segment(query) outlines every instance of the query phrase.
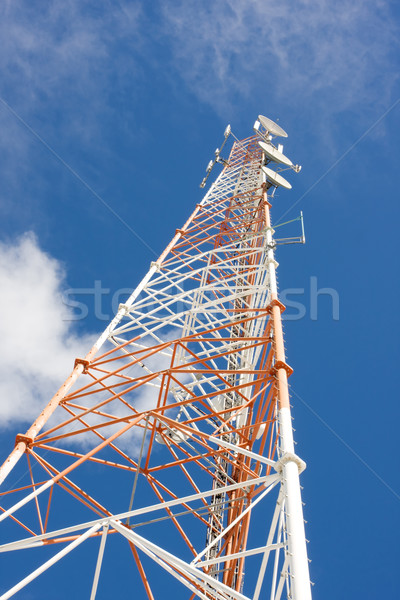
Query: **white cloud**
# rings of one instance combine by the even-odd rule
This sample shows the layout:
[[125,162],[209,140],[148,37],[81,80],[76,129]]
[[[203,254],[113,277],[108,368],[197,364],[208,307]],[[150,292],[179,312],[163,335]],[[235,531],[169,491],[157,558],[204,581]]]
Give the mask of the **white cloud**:
[[0,322],[0,420],[3,427],[9,426],[12,422],[29,423],[33,421],[72,369],[75,357],[84,356],[94,342],[93,336],[88,335],[80,336],[74,331],[61,299],[61,294],[64,284],[64,273],[60,263],[41,250],[33,233],[27,233],[12,244],[0,243],[0,312],[2,316]]
[[[27,233],[10,244],[0,242],[0,312],[2,316],[0,323],[0,426],[4,428],[20,424],[22,429],[32,423],[71,371],[76,357],[84,357],[96,339],[95,335],[78,335],[71,311],[62,301],[62,293],[65,288],[65,274],[61,264],[41,249],[34,233]],[[130,399],[138,410],[151,409],[157,404],[158,388],[146,384]],[[163,370],[170,365],[170,356],[158,354],[145,362],[150,370]],[[140,447],[142,432],[136,428],[121,439],[122,447],[132,445]],[[84,447],[91,446],[96,439],[92,434],[77,438],[73,437],[65,444],[77,444]],[[114,401],[111,410],[116,416],[126,415],[127,408]],[[65,413],[56,411],[51,420],[52,426],[66,417]],[[95,423],[100,419],[88,417],[88,422]],[[115,428],[111,427],[106,430],[110,434]],[[169,336],[179,335],[174,330]],[[182,376],[183,382],[188,378]]]

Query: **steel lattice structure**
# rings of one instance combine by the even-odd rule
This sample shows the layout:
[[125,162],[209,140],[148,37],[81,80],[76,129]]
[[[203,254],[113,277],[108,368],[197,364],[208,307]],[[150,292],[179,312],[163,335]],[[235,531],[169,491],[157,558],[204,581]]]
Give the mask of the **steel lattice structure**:
[[[88,589],[82,589],[82,598],[102,598],[102,563],[113,558],[107,552],[109,537],[121,539],[144,586],[135,588],[139,598],[167,597],[236,600],[289,597],[299,600],[311,598],[298,473],[306,466],[294,453],[287,378],[292,372],[285,359],[281,318],[283,307],[277,294],[273,231],[270,217],[272,187],[263,173],[264,155],[257,135],[235,142],[221,174],[158,259],[84,359],[77,358],[72,373],[25,435],[17,435],[15,448],[0,470],[2,481],[13,471],[14,488],[4,484],[0,495],[3,536],[0,552],[25,553],[45,553],[35,569],[23,566],[19,583],[12,581],[1,599],[9,598],[70,552],[81,552],[82,569],[89,569],[84,558],[90,552],[97,556]],[[168,593],[160,594],[158,582],[164,571],[168,573]]]

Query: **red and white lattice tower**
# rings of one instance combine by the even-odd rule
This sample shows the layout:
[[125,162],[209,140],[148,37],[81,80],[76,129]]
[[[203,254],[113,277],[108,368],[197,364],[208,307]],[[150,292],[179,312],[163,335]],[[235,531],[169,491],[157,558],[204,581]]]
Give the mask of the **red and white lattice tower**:
[[[17,435],[15,447],[1,468],[0,560],[6,567],[1,576],[1,598],[62,598],[74,595],[92,600],[114,597],[242,600],[259,598],[309,600],[311,596],[299,477],[306,464],[294,452],[287,377],[293,372],[285,359],[281,314],[284,309],[277,292],[274,232],[270,218],[271,199],[278,185],[291,186],[270,167],[279,164],[298,170],[273,143],[276,135],[286,136],[282,129],[264,117],[259,117],[252,137],[234,142],[228,161],[215,156],[225,166],[211,188],[128,299],[84,358],[77,358],[71,374],[26,433]],[[121,593],[123,576],[129,583]],[[13,555],[18,568],[10,568]]]

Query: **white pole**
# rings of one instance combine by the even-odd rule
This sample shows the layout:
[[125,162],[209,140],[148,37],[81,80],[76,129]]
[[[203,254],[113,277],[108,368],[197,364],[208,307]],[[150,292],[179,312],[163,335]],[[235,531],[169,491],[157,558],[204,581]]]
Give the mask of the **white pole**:
[[95,600],[100,573],[101,568],[102,564],[105,546],[106,541],[109,527],[108,523],[104,525],[99,550],[93,582],[90,600]]
[[[272,314],[276,352],[278,395],[278,414],[282,460],[282,475],[284,492],[286,497],[286,523],[288,538],[289,559],[292,595],[293,600],[311,600],[311,591],[304,524],[301,497],[299,475],[299,468],[300,458],[295,457],[288,388],[284,348],[280,307],[276,304],[272,308]],[[265,207],[267,229],[266,233],[267,255],[271,301],[276,302],[278,298],[276,275],[277,264],[274,257],[273,230],[271,226],[268,203]],[[267,201],[267,194],[265,190],[263,199]]]

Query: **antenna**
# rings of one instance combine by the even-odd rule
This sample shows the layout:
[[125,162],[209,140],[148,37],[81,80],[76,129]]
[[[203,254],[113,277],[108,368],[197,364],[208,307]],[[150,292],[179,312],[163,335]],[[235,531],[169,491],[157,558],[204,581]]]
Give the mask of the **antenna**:
[[301,210],[300,215],[301,226],[302,230],[301,243],[304,244],[306,243],[305,233],[304,226],[304,222],[303,213]]
[[200,188],[204,188],[206,184],[208,178],[214,166],[217,162],[226,166],[228,165],[228,162],[220,156],[221,151],[225,145],[229,136],[231,135],[231,127],[229,123],[224,132],[224,140],[220,148],[215,149],[215,158],[211,160],[208,164],[206,168],[206,175],[203,179],[200,185]]
[[276,123],[270,119],[262,115],[258,115],[258,122],[259,124],[256,128],[257,120],[254,126],[254,128],[258,133],[260,124],[264,128],[266,133],[264,135],[270,134],[274,136],[283,137],[288,137],[288,134]]
[[270,185],[266,187],[274,186],[275,188],[280,186],[286,189],[291,189],[292,185],[284,178],[280,175],[271,169],[265,166],[262,166],[262,170],[266,177],[267,181]]
[[299,244],[305,244],[306,240],[305,241],[304,222],[303,213],[304,212],[300,211],[300,216],[293,219],[284,223],[279,223],[276,225],[274,225],[274,229],[287,225],[294,222],[300,221],[301,225],[301,236],[295,236],[283,238],[274,238],[275,245]]
[[[272,144],[266,143],[260,140],[258,143],[265,155],[267,159],[290,167],[293,166],[292,161],[282,153],[282,150],[275,148]],[[280,145],[283,148],[284,147]]]

